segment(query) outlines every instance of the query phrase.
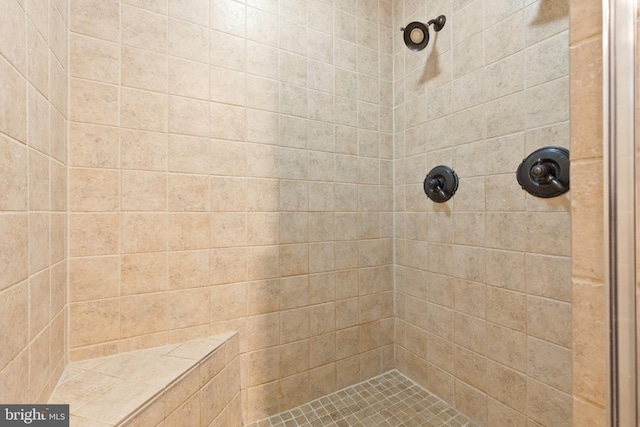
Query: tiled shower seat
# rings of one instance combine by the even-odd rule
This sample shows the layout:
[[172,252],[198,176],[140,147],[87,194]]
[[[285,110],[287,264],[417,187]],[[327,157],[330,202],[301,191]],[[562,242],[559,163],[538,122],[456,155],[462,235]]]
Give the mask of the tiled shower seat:
[[69,363],[48,403],[70,404],[71,426],[96,427],[119,426],[169,426],[182,425],[189,419],[188,425],[213,426],[242,426],[240,394],[239,338],[237,332],[229,333],[170,345],[87,360]]

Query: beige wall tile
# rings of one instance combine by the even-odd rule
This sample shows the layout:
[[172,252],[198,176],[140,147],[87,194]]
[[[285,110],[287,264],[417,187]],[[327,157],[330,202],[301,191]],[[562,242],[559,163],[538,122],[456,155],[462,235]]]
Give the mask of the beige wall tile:
[[169,55],[176,56],[204,63],[209,62],[209,32],[208,27],[170,18],[168,30],[168,49]]
[[527,300],[524,294],[517,292],[506,291],[498,288],[489,287],[487,295],[487,321],[522,332],[527,331],[527,317],[526,313],[527,305]]
[[247,305],[248,315],[263,314],[278,311],[280,296],[280,292],[278,280],[274,279],[275,280],[268,280],[251,282],[247,284]]
[[119,92],[118,87],[105,84],[72,78],[70,82],[70,118],[75,121],[103,125],[118,125]]
[[314,274],[309,276],[309,302],[312,304],[319,304],[335,300],[336,291],[335,276],[332,272],[326,273]]
[[[30,400],[42,402],[43,396],[50,393],[44,389],[47,385],[47,378],[51,368],[49,356],[50,344],[50,337],[49,330],[47,329],[30,343],[29,350],[30,357],[29,364],[29,380]],[[41,373],[46,373],[46,375],[41,375]]]
[[519,291],[524,291],[526,287],[525,274],[525,257],[522,253],[514,252],[487,250],[486,255],[487,268],[486,271],[486,280],[488,284],[499,287]]
[[235,284],[216,286],[211,288],[211,296],[210,294],[211,308],[210,317],[211,321],[234,319],[246,316],[246,283]]
[[210,234],[211,238],[210,247],[242,246],[246,245],[247,223],[245,214],[239,213],[232,213],[218,212],[210,214],[210,222],[211,230]]
[[572,399],[570,395],[563,393],[534,380],[528,378],[527,387],[527,414],[534,420],[544,425],[572,426]]
[[69,300],[73,302],[111,298],[119,296],[120,276],[120,259],[116,256],[108,257],[76,258],[69,259]]
[[606,425],[606,410],[602,408],[583,401],[574,397],[573,402],[573,419],[574,425],[590,425],[596,427],[601,427]]
[[66,118],[68,117],[69,99],[69,80],[66,71],[58,61],[53,60],[49,62],[50,68],[49,76],[50,84],[50,93],[49,95],[51,103],[58,111],[61,114]]
[[28,145],[45,154],[50,154],[51,140],[51,136],[53,125],[50,120],[50,106],[45,97],[34,89],[30,87],[27,100],[28,100],[27,141]]
[[[27,26],[28,43],[27,46],[28,52],[27,61],[28,71],[27,75],[30,82],[41,94],[48,97],[49,91],[49,68],[48,64],[49,54],[47,43],[36,29],[30,21]],[[48,108],[47,104],[43,102],[43,106]],[[30,94],[30,103],[33,98]],[[33,111],[31,104],[30,111]],[[37,120],[37,116],[33,117]],[[33,90],[34,94],[37,91]]]
[[308,245],[304,244],[293,244],[291,245],[283,245],[280,249],[280,271],[282,276],[287,276],[305,274],[309,272],[309,252]]
[[29,206],[31,210],[49,210],[51,197],[51,168],[52,164],[46,156],[42,155],[36,151],[33,150],[29,152],[29,181],[31,185],[29,187]]
[[167,136],[163,134],[132,130],[120,129],[120,167],[126,169],[159,170],[167,170]]
[[130,46],[137,47],[161,53],[167,53],[167,37],[168,27],[167,18],[162,16],[139,9],[126,6],[121,6],[122,43]]
[[210,424],[222,410],[227,402],[224,394],[226,383],[226,375],[222,373],[219,374],[202,388],[201,395],[201,404],[200,408],[201,420],[204,424]]
[[527,297],[527,330],[530,335],[567,347],[571,347],[572,340],[571,325],[571,304],[553,301],[535,297]]
[[168,101],[166,95],[152,92],[123,88],[120,91],[120,126],[124,128],[137,129],[153,131],[166,131],[168,126]]
[[69,180],[70,210],[76,212],[111,212],[118,211],[120,207],[120,173],[114,170],[70,168],[69,173]]
[[456,407],[462,412],[467,415],[475,421],[479,423],[486,424],[487,412],[487,398],[485,394],[461,381],[456,380],[455,385],[455,397]]
[[119,163],[118,154],[119,134],[117,128],[91,125],[76,123],[69,123],[69,166],[105,168],[117,168]]
[[450,373],[454,372],[455,351],[453,342],[442,339],[434,335],[428,333],[427,360],[433,365]]
[[59,213],[51,214],[51,235],[50,239],[51,243],[51,264],[64,260],[66,256],[68,243],[67,242],[67,219],[66,214]]
[[280,366],[279,362],[280,356],[280,350],[278,347],[274,347],[245,354],[247,366],[247,385],[250,387],[268,382],[278,378],[280,374]]
[[0,89],[1,98],[0,109],[2,116],[0,120],[0,131],[22,142],[26,142],[27,125],[26,110],[27,105],[25,80],[19,75],[17,71],[13,68],[2,58],[0,61],[0,75],[5,83]]
[[309,326],[309,319],[310,313],[309,308],[301,308],[299,309],[289,310],[281,312],[280,335],[280,342],[284,344],[285,343],[296,341],[310,337]]
[[515,427],[527,427],[527,419],[524,415],[501,403],[489,397],[488,402],[488,410],[487,419],[488,425],[511,425]]
[[529,337],[527,346],[528,354],[528,364],[527,371],[528,375],[546,384],[568,393],[572,393],[572,354],[571,350]]
[[272,245],[272,246],[249,247],[247,250],[247,280],[256,280],[273,278],[277,278],[279,275],[279,246]]
[[166,91],[168,82],[167,57],[164,55],[148,51],[127,46],[121,46],[121,59],[120,76],[122,85],[142,89],[158,91]]
[[210,124],[208,120],[203,120],[202,117],[206,117],[209,113],[209,103],[205,101],[197,100],[174,96],[170,96],[169,101],[169,131],[173,133],[200,136],[208,136],[210,133]]
[[169,172],[182,172],[189,173],[206,174],[210,172],[210,151],[211,149],[209,141],[203,138],[195,138],[179,135],[172,135],[169,139]]
[[88,2],[77,0],[72,0],[70,3],[71,16],[70,27],[72,31],[96,37],[102,39],[114,41],[118,41],[119,37],[120,21],[120,12],[119,3],[112,1],[102,2],[95,0]]
[[167,328],[174,329],[185,328],[200,325],[207,325],[209,321],[209,302],[210,292],[204,288],[194,289],[170,292],[169,297],[171,302],[168,304],[167,323]]
[[64,166],[54,161],[50,161],[50,166],[51,200],[50,203],[51,209],[58,212],[61,212],[65,210],[67,203],[67,174]]
[[455,306],[458,311],[477,317],[484,318],[486,310],[485,299],[486,289],[486,285],[459,280],[455,282]]
[[310,383],[310,400],[336,391],[335,363],[332,363],[309,371]]
[[308,402],[310,397],[310,376],[308,371],[283,378],[280,382],[281,384],[281,398],[279,410],[284,411]]
[[166,209],[167,205],[167,178],[166,174],[154,172],[122,171],[122,201],[121,206],[123,211],[162,211]]
[[598,160],[576,162],[573,168],[576,181],[572,194],[572,228],[573,234],[580,237],[572,243],[572,275],[599,280],[604,279],[604,241],[604,225],[599,219],[603,217],[604,213],[603,199],[597,200],[604,190],[603,185],[594,180],[594,175],[602,172],[602,162]]
[[121,216],[121,251],[124,253],[132,253],[166,251],[167,247],[167,234],[168,218],[166,214],[158,213],[123,213]]
[[208,65],[175,58],[171,58],[169,64],[169,93],[172,94],[202,99],[208,99],[209,87],[209,69]]
[[126,255],[121,257],[121,266],[119,295],[135,295],[152,292],[155,292],[167,289],[167,256],[162,253],[158,254],[138,254]]
[[506,328],[491,323],[487,323],[487,357],[521,372],[527,372],[527,355],[526,348],[527,338],[525,334]]
[[571,29],[570,33],[572,46],[577,43],[602,32],[601,25],[598,24],[602,22],[602,8],[600,2],[595,1],[585,2],[580,2],[572,1],[570,5],[570,11]]
[[24,3],[21,8],[18,2],[8,2],[5,6],[1,24],[2,29],[0,35],[0,54],[5,58],[18,70],[24,74],[26,70],[26,20],[24,19]]
[[152,294],[127,296],[120,298],[120,332],[122,337],[125,338],[148,334],[156,332],[164,331],[168,329],[169,297],[168,293],[156,293]]
[[310,354],[309,339],[303,340],[281,345],[280,370],[283,377],[304,372],[309,370],[310,362]]
[[525,411],[527,402],[527,377],[523,374],[512,370],[497,363],[489,362],[487,369],[487,394],[499,401],[521,412]]
[[177,214],[169,214],[168,239],[168,246],[169,250],[183,250],[206,249],[209,245],[210,216],[205,213],[179,213]]
[[21,386],[28,377],[29,367],[29,354],[28,350],[24,350],[19,354],[4,368],[0,372],[0,377],[7,386],[2,389],[2,397],[6,401],[29,401],[28,391],[28,387]]
[[209,250],[170,252],[168,255],[168,277],[170,289],[178,289],[202,287],[209,283]]
[[210,280],[212,284],[237,282],[246,280],[247,274],[247,253],[245,248],[224,248],[220,249],[215,249],[210,251]]
[[294,277],[280,278],[280,309],[283,310],[305,306],[309,304],[310,298],[309,280],[307,276],[292,276]]
[[455,318],[455,341],[456,343],[480,354],[486,354],[486,321],[460,313],[456,313]]
[[0,181],[5,183],[6,190],[0,197],[0,209],[4,211],[26,211],[28,204],[27,180],[28,162],[27,149],[23,145],[0,136],[0,156],[3,164],[8,165],[0,173]]
[[77,77],[109,83],[117,84],[119,80],[120,49],[117,44],[76,34],[72,34],[70,38],[70,56],[72,60],[70,64],[70,76]]
[[573,315],[573,394],[578,398],[590,401],[602,406],[606,405],[606,399],[605,395],[607,370],[606,365],[606,353],[605,349],[606,331],[605,320],[602,314],[605,309],[605,288],[602,284],[585,281],[574,278],[573,285],[574,304]]
[[280,243],[280,217],[278,213],[249,213],[247,216],[247,244],[252,245],[270,245]]
[[7,340],[2,353],[0,353],[0,364],[3,368],[26,347],[29,341],[29,331],[25,328],[20,326],[28,325],[29,319],[28,285],[26,281],[2,291],[2,307],[0,320],[4,330],[11,330],[15,332],[7,336]]
[[247,334],[248,350],[251,351],[258,350],[278,345],[280,336],[279,337],[280,324],[279,313],[268,314],[255,316],[250,316],[247,320]]
[[172,212],[206,212],[209,208],[209,180],[207,176],[168,174],[168,210]]
[[245,138],[246,116],[244,107],[221,104],[214,102],[210,104],[210,115],[211,121],[210,136],[217,139],[238,140],[242,140]]
[[45,328],[52,318],[51,305],[51,286],[50,271],[46,269],[37,274],[32,275],[29,281],[29,338],[33,339]]
[[50,226],[51,228],[50,215],[47,213],[29,213],[29,269],[30,273],[35,273],[49,266],[51,262],[50,241]]
[[486,391],[488,378],[487,372],[487,359],[483,356],[458,346],[456,346],[455,355],[455,367],[456,377],[481,391]]
[[571,269],[570,265],[571,261],[569,258],[561,257],[554,257],[532,254],[528,254],[526,259],[527,293],[569,302],[571,301],[570,283]]
[[280,381],[274,381],[259,386],[247,388],[247,416],[248,420],[258,420],[279,412],[279,405],[280,395],[279,391],[280,387]]
[[120,301],[117,299],[105,299],[91,302],[75,303],[70,305],[69,318],[69,344],[71,348],[84,346],[116,340],[120,338]]
[[335,361],[335,332],[323,335],[315,336],[311,337],[309,341],[310,355],[310,367],[313,368]]

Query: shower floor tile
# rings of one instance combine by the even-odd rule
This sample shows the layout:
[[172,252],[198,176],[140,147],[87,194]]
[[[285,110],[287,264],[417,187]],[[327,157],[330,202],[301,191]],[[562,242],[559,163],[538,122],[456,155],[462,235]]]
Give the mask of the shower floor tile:
[[249,427],[363,427],[464,427],[479,427],[474,422],[437,397],[410,380],[395,370],[315,400],[311,402],[246,426]]

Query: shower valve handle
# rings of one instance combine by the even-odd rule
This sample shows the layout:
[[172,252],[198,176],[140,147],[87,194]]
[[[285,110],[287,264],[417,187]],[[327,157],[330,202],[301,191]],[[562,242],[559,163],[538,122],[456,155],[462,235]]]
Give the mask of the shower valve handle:
[[442,179],[436,178],[429,176],[429,180],[427,183],[428,188],[429,188],[438,192],[441,196],[441,197],[446,198],[446,194],[443,190],[444,183],[443,183]]
[[550,183],[554,187],[559,191],[566,191],[566,186],[562,183],[554,176],[555,172],[552,167],[547,164],[543,163],[541,159],[538,160],[531,170],[531,175],[539,181]]

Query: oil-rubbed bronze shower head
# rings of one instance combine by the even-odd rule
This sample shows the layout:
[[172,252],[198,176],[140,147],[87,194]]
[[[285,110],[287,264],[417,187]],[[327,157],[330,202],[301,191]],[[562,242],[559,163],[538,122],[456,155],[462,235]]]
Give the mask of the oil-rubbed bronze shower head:
[[413,51],[421,51],[428,45],[429,37],[428,25],[433,25],[434,31],[438,32],[443,28],[446,22],[446,17],[441,14],[438,18],[430,20],[426,25],[423,23],[416,21],[412,22],[405,27],[401,28],[404,33],[404,41],[406,46]]

